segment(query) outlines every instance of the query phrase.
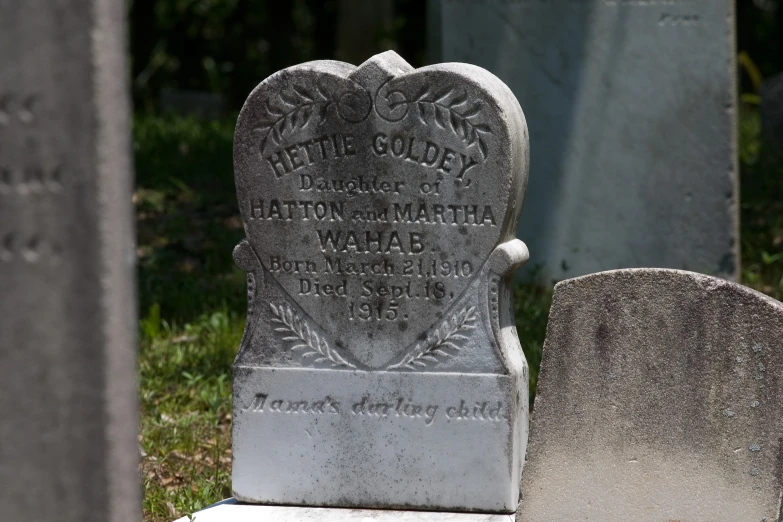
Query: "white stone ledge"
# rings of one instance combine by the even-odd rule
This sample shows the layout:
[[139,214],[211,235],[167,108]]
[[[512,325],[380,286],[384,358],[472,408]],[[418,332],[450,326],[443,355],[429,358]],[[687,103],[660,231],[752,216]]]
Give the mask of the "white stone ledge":
[[501,522],[513,522],[515,515],[505,514],[456,513],[438,512],[383,510],[359,509],[324,508],[239,504],[235,499],[230,498],[191,515],[181,518],[174,522],[298,522],[302,521],[335,522]]

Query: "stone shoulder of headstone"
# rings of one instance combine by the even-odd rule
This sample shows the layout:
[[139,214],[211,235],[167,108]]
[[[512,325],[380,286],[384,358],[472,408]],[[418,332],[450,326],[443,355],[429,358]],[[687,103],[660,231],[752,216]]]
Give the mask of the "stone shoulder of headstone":
[[763,138],[773,147],[773,150],[783,156],[783,121],[783,73],[779,73],[765,81],[762,86],[761,93],[761,105],[760,109],[761,117]]
[[531,438],[523,480],[519,521],[560,521],[564,520],[637,521],[683,520],[696,521],[779,521],[783,488],[783,304],[738,284],[692,272],[658,269],[631,269],[599,273],[562,282],[555,286],[531,424]]
[[263,81],[248,97],[237,122],[234,146],[234,166],[238,200],[247,236],[234,251],[235,263],[248,273],[248,322],[234,367],[233,492],[242,501],[304,505],[499,512],[513,512],[517,506],[521,468],[527,437],[527,366],[515,332],[510,288],[512,273],[529,258],[526,246],[514,237],[526,185],[529,158],[527,128],[520,105],[505,85],[487,71],[467,64],[446,64],[414,69],[392,51],[375,56],[358,67],[334,61],[314,61],[283,70]]

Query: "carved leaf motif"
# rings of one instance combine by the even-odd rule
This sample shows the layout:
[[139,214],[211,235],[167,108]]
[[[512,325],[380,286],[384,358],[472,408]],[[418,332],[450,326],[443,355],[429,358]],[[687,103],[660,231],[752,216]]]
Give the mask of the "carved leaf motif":
[[488,154],[487,147],[482,137],[480,136],[479,136],[477,141],[481,152],[484,159],[486,159]]
[[281,90],[279,95],[282,102],[290,107],[297,107],[298,103],[297,99],[284,90]]
[[316,85],[316,90],[318,94],[322,101],[326,102],[330,101],[331,98],[327,90],[323,88],[323,87],[320,83],[316,82],[315,87]]
[[450,120],[452,128],[453,129],[455,133],[459,135],[459,131],[463,128],[460,124],[459,117],[457,113],[455,112],[451,112],[451,116]]
[[314,89],[299,85],[291,85],[289,89],[279,91],[276,99],[266,101],[264,105],[266,115],[254,130],[261,134],[260,148],[263,151],[269,138],[277,145],[281,144],[284,135],[306,127],[317,114],[320,118],[319,124],[326,120],[328,107],[336,102],[329,90],[319,83],[314,83]]
[[434,116],[436,124],[442,129],[445,129],[445,124],[442,113],[441,111],[445,110],[441,106],[435,105]]
[[463,133],[466,139],[467,139],[468,145],[472,145],[475,141],[476,136],[472,126],[467,119],[463,119]]
[[447,99],[452,92],[454,90],[451,88],[447,88],[439,94],[435,96],[434,104],[440,104],[446,99]]
[[462,105],[466,102],[468,98],[467,96],[467,92],[465,92],[460,96],[458,96],[452,100],[449,104],[449,107],[454,108]]
[[428,86],[424,86],[414,98],[414,101],[419,101],[424,99],[429,93],[429,88]]
[[454,93],[454,89],[449,87],[433,95],[429,86],[425,85],[418,90],[417,94],[409,98],[401,89],[391,89],[383,95],[390,111],[406,104],[421,123],[428,126],[433,124],[442,129],[446,129],[448,120],[451,130],[469,146],[477,145],[484,161],[488,156],[488,148],[485,140],[481,137],[480,133],[492,133],[487,123],[480,123],[474,120],[479,117],[483,109],[483,103],[480,99],[473,101],[467,109],[461,110],[469,101],[467,91],[461,93],[447,101]]
[[284,112],[278,110],[271,106],[269,102],[267,101],[266,105],[266,109],[269,114],[273,116],[279,117],[284,115]]
[[319,119],[320,117],[319,124],[325,123],[326,119],[327,111],[329,107],[330,103],[323,103],[321,106],[319,113]]
[[428,125],[424,117],[426,104],[422,102],[416,103],[418,108],[417,115],[422,124]]
[[[469,340],[465,333],[475,328],[475,306],[464,308],[436,327],[426,341],[421,343],[398,363],[390,366],[386,369],[414,369],[428,366],[427,360],[436,364],[447,358],[451,357],[462,349],[455,341],[464,341]],[[445,348],[452,349],[453,353],[445,350]],[[438,359],[438,355],[443,359]]]
[[473,106],[463,113],[462,114],[462,118],[471,118],[478,115],[481,111],[482,105],[481,101],[475,101]]
[[308,126],[311,118],[314,111],[312,106],[304,106],[301,112],[302,122],[302,129]]
[[289,305],[285,304],[276,305],[270,302],[270,309],[272,313],[272,322],[282,326],[275,327],[274,331],[287,334],[295,334],[283,336],[282,341],[298,343],[290,347],[291,350],[305,350],[300,357],[303,360],[313,357],[318,357],[312,363],[330,362],[333,367],[356,368],[353,364],[347,361],[337,352],[331,349],[326,341],[318,336],[316,332],[311,329],[304,319],[299,316]]
[[314,100],[312,94],[303,87],[292,85],[293,91],[297,93],[303,99],[308,102],[313,102]]
[[273,127],[269,134],[272,138],[276,145],[279,145],[281,140],[280,132],[277,127],[276,125],[275,127]]

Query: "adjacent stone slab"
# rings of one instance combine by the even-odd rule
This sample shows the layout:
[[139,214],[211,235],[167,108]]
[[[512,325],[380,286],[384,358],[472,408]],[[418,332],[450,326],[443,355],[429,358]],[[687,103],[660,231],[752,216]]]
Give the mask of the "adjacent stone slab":
[[688,272],[654,269],[610,271],[565,281],[556,286],[548,327],[531,428],[531,439],[524,476],[519,521],[593,520],[598,521],[779,521],[783,488],[783,304],[745,287],[723,280]]
[[0,420],[0,519],[9,521],[120,522],[139,519],[137,421],[135,359],[136,306],[133,273],[134,256],[131,200],[130,123],[125,36],[125,2],[110,0],[71,1],[57,0],[0,0]]
[[513,515],[408,511],[394,511],[359,509],[321,508],[282,506],[267,506],[240,504],[233,499],[228,499],[196,513],[191,517],[183,517],[175,522],[308,522],[312,521],[325,522],[486,522],[513,522]]
[[543,265],[542,278],[559,280],[608,269],[651,266],[684,269],[733,278],[739,273],[738,191],[737,186],[734,0],[441,0],[441,16],[431,24],[442,33],[442,60],[476,64],[498,75],[517,95],[531,124],[531,198],[522,215],[519,230],[533,252],[529,268]]
[[247,236],[233,253],[238,265],[248,272],[248,322],[234,369],[233,492],[242,501],[308,505],[500,512],[514,512],[527,436],[527,367],[515,333],[509,286],[513,272],[529,257],[525,245],[513,237],[527,181],[528,146],[525,119],[513,95],[497,78],[479,68],[459,63],[415,70],[394,53],[388,51],[357,67],[339,62],[312,62],[283,70],[261,83],[250,95],[240,115],[235,136],[235,175],[239,202]]

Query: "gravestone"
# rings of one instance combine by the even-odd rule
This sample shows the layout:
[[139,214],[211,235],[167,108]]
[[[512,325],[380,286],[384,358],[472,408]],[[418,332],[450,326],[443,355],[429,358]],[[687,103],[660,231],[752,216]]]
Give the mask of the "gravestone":
[[239,116],[234,143],[234,166],[238,200],[247,236],[234,252],[236,263],[248,273],[248,320],[234,368],[233,493],[240,501],[275,504],[513,513],[518,503],[519,481],[527,437],[527,366],[515,333],[509,285],[514,271],[528,258],[526,246],[513,237],[527,181],[528,145],[524,114],[510,91],[487,71],[462,63],[414,69],[393,52],[385,52],[357,67],[334,61],[311,62],[280,71],[262,82],[250,95]]
[[555,286],[531,426],[531,438],[523,478],[522,499],[517,520],[541,522],[571,520],[612,521],[779,521],[783,488],[783,304],[740,285],[690,272],[658,269],[633,269],[606,272],[565,281]]
[[474,63],[498,75],[517,95],[531,124],[531,198],[522,214],[518,232],[533,252],[528,267],[542,266],[541,277],[558,280],[608,269],[652,266],[691,270],[733,279],[738,275],[738,201],[736,147],[734,0],[439,0],[441,13],[430,26],[441,33],[442,60]]
[[119,522],[139,519],[137,421],[135,363],[136,308],[133,275],[134,254],[131,200],[130,123],[125,44],[125,4],[119,1],[0,0],[0,420],[0,518],[10,521]]

